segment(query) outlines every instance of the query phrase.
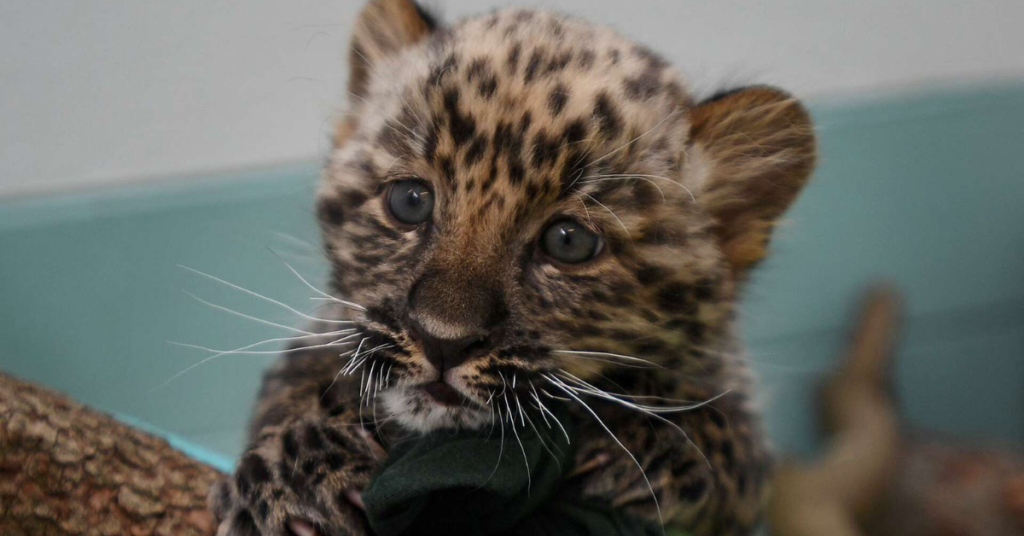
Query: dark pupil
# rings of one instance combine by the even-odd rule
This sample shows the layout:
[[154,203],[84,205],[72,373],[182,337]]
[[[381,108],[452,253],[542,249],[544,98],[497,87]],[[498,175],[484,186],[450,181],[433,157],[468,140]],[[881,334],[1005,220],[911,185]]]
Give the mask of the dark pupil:
[[547,254],[560,261],[568,263],[579,263],[589,259],[595,254],[599,238],[593,233],[573,222],[558,222],[549,227],[545,234],[543,246]]
[[432,212],[432,201],[430,192],[424,184],[414,180],[397,182],[392,188],[388,199],[390,212],[401,222],[409,224],[417,224],[427,220]]
[[423,202],[421,194],[417,189],[412,189],[407,192],[406,200],[407,208],[412,211],[416,211]]
[[573,234],[572,230],[567,227],[559,227],[559,233],[561,236],[561,243],[564,248],[571,248],[573,241]]

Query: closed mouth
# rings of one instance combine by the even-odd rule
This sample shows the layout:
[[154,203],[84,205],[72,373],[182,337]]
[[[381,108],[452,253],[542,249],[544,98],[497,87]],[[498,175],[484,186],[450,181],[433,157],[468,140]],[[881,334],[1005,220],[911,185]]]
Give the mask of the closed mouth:
[[461,406],[471,402],[456,389],[444,381],[434,381],[420,386],[421,389],[437,402],[443,405],[450,406]]

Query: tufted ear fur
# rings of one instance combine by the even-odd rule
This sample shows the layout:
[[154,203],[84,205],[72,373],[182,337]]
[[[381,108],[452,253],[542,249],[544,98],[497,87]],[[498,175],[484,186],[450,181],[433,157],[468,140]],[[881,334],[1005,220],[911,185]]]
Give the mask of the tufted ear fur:
[[765,256],[769,238],[776,221],[795,199],[812,172],[816,158],[815,138],[809,114],[799,102],[783,91],[771,87],[755,86],[719,94],[696,106],[691,112],[690,161],[699,191],[698,201],[716,220],[715,230],[725,254],[738,276],[742,276]]
[[349,57],[350,72],[349,83],[349,91],[358,96],[364,96],[367,89],[369,75],[376,63],[408,46],[413,45],[431,33],[437,27],[437,21],[413,0],[371,0],[360,13],[354,26]]
[[[353,30],[349,51],[349,72],[348,89],[353,98],[358,99],[364,98],[368,90],[370,75],[378,62],[425,38],[437,28],[437,20],[413,0],[370,0],[357,17]],[[356,128],[353,116],[346,116],[336,123],[333,144],[340,147]]]

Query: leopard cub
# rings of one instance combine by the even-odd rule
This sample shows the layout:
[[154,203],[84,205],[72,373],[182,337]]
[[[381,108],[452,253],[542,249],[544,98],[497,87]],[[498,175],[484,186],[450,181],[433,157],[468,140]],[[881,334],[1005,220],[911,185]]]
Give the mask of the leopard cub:
[[748,533],[757,521],[770,462],[733,325],[736,299],[750,269],[763,258],[774,223],[794,200],[815,166],[815,140],[807,111],[789,95],[771,87],[745,87],[698,101],[682,78],[661,56],[605,27],[547,11],[510,8],[444,25],[410,0],[371,0],[355,21],[349,65],[349,109],[337,126],[316,203],[326,252],[332,267],[331,289],[321,297],[335,309],[266,375],[251,429],[251,443],[233,475],[210,494],[223,534],[371,535],[359,494],[394,438],[444,428],[481,428],[502,419],[520,427],[548,421],[552,404],[565,405],[577,423],[576,462],[580,493],[660,524],[718,536]]

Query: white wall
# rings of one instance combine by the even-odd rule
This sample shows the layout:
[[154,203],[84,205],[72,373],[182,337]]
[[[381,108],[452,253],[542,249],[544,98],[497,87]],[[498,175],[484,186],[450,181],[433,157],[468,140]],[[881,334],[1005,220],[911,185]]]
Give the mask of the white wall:
[[[325,122],[343,101],[344,61],[349,23],[362,2],[355,0],[0,0],[0,194],[49,190],[98,183],[315,158],[325,141]],[[703,90],[724,84],[755,81],[775,83],[808,97],[898,87],[934,81],[1024,76],[1024,0],[781,0],[759,1],[552,0],[540,3],[613,25],[666,54]],[[461,0],[433,0],[449,19],[509,2]]]

